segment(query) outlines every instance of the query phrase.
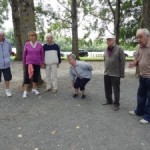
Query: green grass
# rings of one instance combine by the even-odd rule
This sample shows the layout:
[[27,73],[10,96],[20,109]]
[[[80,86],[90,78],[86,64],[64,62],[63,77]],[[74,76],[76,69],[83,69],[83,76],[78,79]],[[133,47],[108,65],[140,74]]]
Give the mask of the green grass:
[[[80,57],[80,60],[85,61],[104,61],[104,57],[91,58],[87,57]],[[131,61],[135,58],[128,57],[126,57],[126,61]],[[65,57],[63,57],[62,60],[67,60],[67,58]]]

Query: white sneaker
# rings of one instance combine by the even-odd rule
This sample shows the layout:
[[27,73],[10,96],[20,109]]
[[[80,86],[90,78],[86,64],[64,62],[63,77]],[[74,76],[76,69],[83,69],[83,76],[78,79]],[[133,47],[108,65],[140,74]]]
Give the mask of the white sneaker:
[[23,96],[23,98],[27,98],[27,96],[28,92],[26,91],[24,91],[23,94],[22,98]]
[[36,94],[34,95],[39,95],[39,91],[35,89],[32,89],[32,93]]
[[148,124],[149,122],[146,120],[145,119],[141,119],[140,122],[140,123],[144,124]]
[[7,97],[11,97],[12,95],[11,91],[8,89],[7,88],[5,92],[7,96]]
[[135,111],[129,111],[129,114],[132,115],[136,115]]

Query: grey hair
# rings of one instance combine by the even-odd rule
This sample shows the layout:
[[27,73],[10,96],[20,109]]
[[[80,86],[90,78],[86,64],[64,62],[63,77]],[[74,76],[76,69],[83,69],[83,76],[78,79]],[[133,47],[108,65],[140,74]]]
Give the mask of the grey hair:
[[76,55],[71,53],[72,54],[70,54],[66,57],[68,58],[66,59],[71,58],[75,60],[76,60]]
[[50,37],[54,38],[52,37],[54,36],[50,33],[47,33],[45,37],[45,38]]
[[142,29],[138,29],[136,33],[136,36],[141,33],[142,33],[147,36],[149,37],[150,35],[150,33],[148,29],[146,28],[140,28]]
[[0,30],[0,33],[1,35],[5,35],[5,32],[2,30]]

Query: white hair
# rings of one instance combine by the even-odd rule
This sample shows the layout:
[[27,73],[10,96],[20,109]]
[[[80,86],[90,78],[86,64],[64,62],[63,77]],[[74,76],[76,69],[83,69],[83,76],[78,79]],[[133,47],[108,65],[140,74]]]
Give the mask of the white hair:
[[5,32],[2,30],[0,30],[0,35],[5,35]]
[[146,28],[140,28],[142,29],[138,29],[136,35],[136,36],[141,33],[147,36],[150,36],[150,33],[148,29]]
[[71,58],[75,60],[76,60],[76,55],[72,53],[68,55],[67,58]]
[[47,33],[45,37],[45,39],[48,37],[52,37],[53,39],[53,35],[51,33]]

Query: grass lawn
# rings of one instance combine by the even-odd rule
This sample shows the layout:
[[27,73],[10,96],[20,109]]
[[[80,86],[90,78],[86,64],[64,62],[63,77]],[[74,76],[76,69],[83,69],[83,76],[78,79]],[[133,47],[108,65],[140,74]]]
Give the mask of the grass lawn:
[[[104,61],[104,57],[91,58],[87,57],[80,57],[80,60],[87,61]],[[126,61],[131,61],[135,58],[130,57],[126,57]],[[63,56],[62,60],[66,60],[68,58],[64,57]]]

